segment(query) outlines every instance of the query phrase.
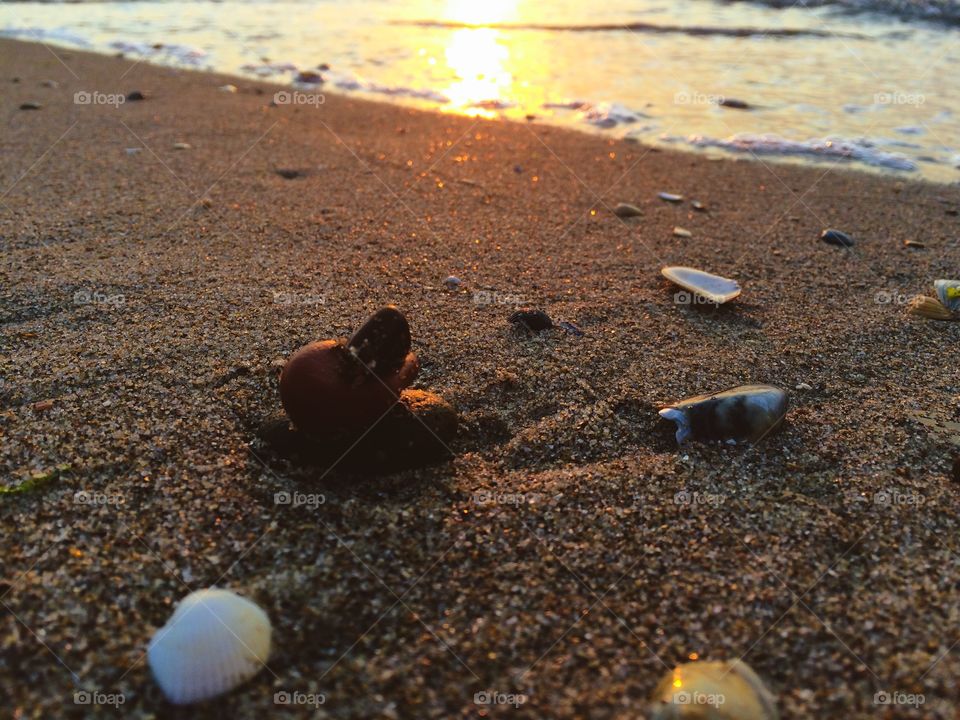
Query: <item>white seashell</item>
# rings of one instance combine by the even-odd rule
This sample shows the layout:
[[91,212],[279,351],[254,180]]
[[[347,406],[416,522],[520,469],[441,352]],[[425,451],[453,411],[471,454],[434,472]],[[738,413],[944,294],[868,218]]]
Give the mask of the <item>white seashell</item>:
[[204,701],[228,692],[253,677],[264,667],[270,653],[271,627],[267,614],[255,604],[227,590],[212,588],[192,593],[182,600],[165,626],[154,635],[148,648],[148,662],[159,685],[170,702],[181,705]]
[[661,269],[661,274],[669,280],[692,293],[718,304],[722,304],[739,296],[741,292],[740,285],[735,281],[692,268],[683,266],[668,266]]

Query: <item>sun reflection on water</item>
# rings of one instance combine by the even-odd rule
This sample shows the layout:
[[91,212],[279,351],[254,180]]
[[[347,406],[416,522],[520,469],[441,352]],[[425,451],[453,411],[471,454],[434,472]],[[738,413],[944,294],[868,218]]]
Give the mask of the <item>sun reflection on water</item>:
[[[509,66],[510,52],[499,31],[491,28],[465,28],[452,31],[444,52],[446,63],[456,79],[442,91],[451,101],[451,109],[457,112],[490,117],[496,115],[495,109],[516,100],[510,96],[513,91],[514,78]],[[518,0],[488,0],[484,3],[473,0],[449,0],[445,19],[456,22],[479,24],[511,22],[516,19]]]

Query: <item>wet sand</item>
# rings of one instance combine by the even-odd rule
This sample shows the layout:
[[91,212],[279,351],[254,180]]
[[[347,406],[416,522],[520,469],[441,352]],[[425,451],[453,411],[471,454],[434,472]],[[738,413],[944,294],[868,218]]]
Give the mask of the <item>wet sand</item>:
[[[903,303],[960,269],[960,189],[824,167],[718,161],[545,127],[425,113],[330,94],[323,105],[268,106],[276,87],[2,40],[0,90],[5,128],[0,141],[0,473],[7,488],[40,474],[32,490],[2,495],[0,693],[14,717],[116,717],[114,706],[74,704],[75,691],[121,694],[129,717],[266,717],[277,712],[277,692],[324,695],[317,717],[342,718],[638,718],[663,672],[690,657],[746,660],[770,686],[783,718],[953,718],[960,708],[957,603],[960,575],[955,458],[960,448],[960,383],[955,360],[960,324],[908,319]],[[423,369],[415,386],[441,393],[462,419],[452,462],[377,478],[292,466],[256,437],[259,424],[280,412],[276,373],[284,357],[311,340],[348,335],[370,312],[390,302],[407,312]],[[184,594],[216,583],[258,601],[274,623],[274,651],[264,672],[226,698],[183,712],[164,704],[144,662],[145,644]],[[692,444],[679,450],[656,410],[666,402],[746,383],[770,383],[788,390],[792,407],[781,430],[754,447]],[[691,265],[741,281],[743,296],[721,309],[680,304],[658,270],[665,264]],[[538,307],[584,331],[520,335],[506,322],[516,304]],[[852,251],[819,242],[823,227],[840,227],[858,240]],[[922,707],[874,704],[877,692],[924,694]],[[526,696],[518,707],[476,705],[475,692]],[[623,221],[610,212],[619,201],[641,206],[645,216]],[[99,105],[138,89],[147,100]],[[677,206],[657,199],[661,190],[685,195]],[[93,104],[75,103],[76,92],[101,93]],[[444,288],[448,274],[463,280],[459,291]]]

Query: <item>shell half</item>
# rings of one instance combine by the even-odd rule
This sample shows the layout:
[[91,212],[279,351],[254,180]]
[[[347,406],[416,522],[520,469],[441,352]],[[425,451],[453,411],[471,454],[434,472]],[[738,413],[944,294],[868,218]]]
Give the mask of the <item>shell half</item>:
[[779,388],[768,385],[747,385],[712,394],[693,396],[659,411],[660,416],[677,424],[676,439],[681,445],[688,440],[758,441],[777,427],[786,415],[788,401],[786,393]]
[[212,588],[192,593],[182,600],[165,626],[156,632],[149,645],[147,653],[148,662],[156,680],[169,702],[180,705],[201,702],[226,693],[253,677],[264,667],[269,655],[271,640],[271,624],[265,612],[252,602],[227,590]]
[[683,266],[668,266],[661,269],[661,274],[670,281],[687,290],[716,304],[723,304],[741,295],[741,287],[736,281],[692,268]]
[[911,299],[907,307],[907,312],[912,315],[937,320],[952,320],[953,316],[949,309],[945,306],[936,298],[919,295]]
[[736,660],[731,662],[713,661],[691,662],[679,666],[665,676],[655,688],[652,699],[651,720],[779,720],[773,696],[756,673],[744,662]]

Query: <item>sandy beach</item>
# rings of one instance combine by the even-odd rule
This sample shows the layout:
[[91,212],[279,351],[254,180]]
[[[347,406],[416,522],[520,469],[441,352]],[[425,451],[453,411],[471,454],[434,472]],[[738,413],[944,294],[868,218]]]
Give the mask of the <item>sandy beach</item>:
[[[5,717],[376,718],[644,718],[648,695],[666,671],[692,658],[748,661],[773,692],[782,718],[955,718],[960,711],[960,547],[957,492],[960,425],[959,323],[908,318],[905,302],[960,269],[960,188],[849,170],[705,158],[543,126],[430,113],[340,96],[271,106],[276,86],[2,39],[0,85],[0,463],[3,552],[0,556],[0,693]],[[407,313],[422,368],[415,386],[441,394],[461,418],[450,463],[374,477],[291,464],[257,436],[259,426],[282,413],[277,376],[285,358],[308,341],[347,336],[374,310],[391,302]],[[274,648],[266,669],[230,695],[191,709],[165,703],[144,660],[146,644],[183,596],[214,584],[256,600],[273,622]],[[678,444],[656,410],[685,396],[763,382],[788,390],[791,405],[783,428],[757,445]],[[685,264],[739,280],[743,296],[719,309],[680,303],[659,270]],[[506,320],[517,306],[538,308],[583,330],[520,334]],[[826,245],[818,236],[832,226],[857,239],[852,250]],[[622,220],[611,212],[622,201],[642,208],[642,217]],[[922,696],[922,703],[878,704],[878,694]],[[478,705],[476,693],[524,700]],[[276,693],[315,700],[279,706]],[[664,203],[659,192],[681,193],[684,203]]]

